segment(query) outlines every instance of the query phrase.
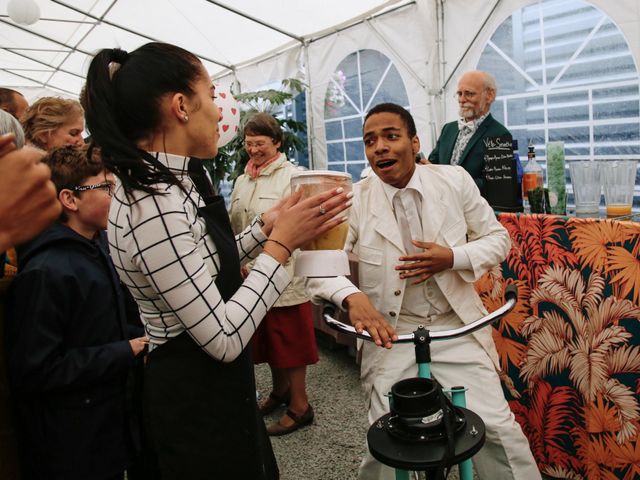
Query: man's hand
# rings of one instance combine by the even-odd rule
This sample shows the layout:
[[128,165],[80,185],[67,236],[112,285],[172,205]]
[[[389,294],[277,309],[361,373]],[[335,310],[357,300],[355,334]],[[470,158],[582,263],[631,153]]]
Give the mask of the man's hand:
[[398,265],[394,268],[400,272],[400,279],[416,277],[412,284],[418,284],[425,281],[437,273],[452,268],[453,264],[453,251],[449,248],[435,243],[412,240],[413,244],[418,247],[424,249],[424,251],[416,254],[398,257],[401,262],[409,262]]
[[397,340],[397,336],[393,328],[373,306],[366,295],[360,292],[347,296],[343,302],[347,309],[350,321],[358,333],[362,333],[365,330],[370,334],[376,345],[391,349],[392,345],[391,340]]
[[0,137],[0,153],[5,154],[0,157],[0,252],[31,239],[58,217],[61,212],[61,206],[57,199],[56,188],[50,180],[50,169],[40,161],[43,156],[43,152],[29,147],[25,147],[19,150],[15,150],[15,145],[11,146],[14,138],[12,134]]

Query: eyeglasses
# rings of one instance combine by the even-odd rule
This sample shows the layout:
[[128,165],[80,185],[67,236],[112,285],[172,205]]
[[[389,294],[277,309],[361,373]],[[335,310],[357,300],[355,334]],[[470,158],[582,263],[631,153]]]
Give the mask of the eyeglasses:
[[76,186],[70,190],[79,192],[83,191],[99,189],[104,190],[111,196],[112,196],[115,190],[115,184],[110,182],[104,182],[102,183],[88,185]]
[[255,148],[261,149],[268,145],[266,142],[246,142],[245,141],[244,146],[246,149]]
[[468,91],[458,91],[454,93],[454,98],[459,99],[464,96],[467,99],[471,100],[475,98],[478,94],[478,92]]
[[[459,99],[464,96],[465,98],[469,100],[473,100],[478,94],[479,96],[479,92],[469,91],[470,90],[467,90],[463,91],[456,91],[454,94],[454,98]],[[481,91],[485,91],[490,90],[488,87]]]

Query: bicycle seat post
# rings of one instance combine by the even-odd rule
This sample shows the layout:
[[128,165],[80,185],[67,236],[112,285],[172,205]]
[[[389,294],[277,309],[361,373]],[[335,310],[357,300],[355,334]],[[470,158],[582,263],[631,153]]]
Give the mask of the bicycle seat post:
[[430,353],[430,348],[431,338],[429,330],[422,325],[420,325],[417,330],[413,331],[414,339],[416,362],[418,365],[418,376],[422,378],[431,378],[430,365],[431,360]]

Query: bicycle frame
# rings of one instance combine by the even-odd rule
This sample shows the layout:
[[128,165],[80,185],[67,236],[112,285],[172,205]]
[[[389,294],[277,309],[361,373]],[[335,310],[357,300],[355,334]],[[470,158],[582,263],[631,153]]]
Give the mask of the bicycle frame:
[[[431,341],[441,341],[461,337],[474,332],[492,323],[505,315],[514,308],[517,301],[517,286],[509,285],[505,291],[506,303],[493,312],[471,323],[458,328],[432,332],[421,326],[413,333],[401,335],[392,343],[414,343],[416,347],[416,362],[418,366],[418,376],[422,378],[431,378],[429,345]],[[326,303],[323,310],[324,321],[333,329],[372,342],[372,338],[367,331],[358,332],[353,326],[347,325],[333,318],[337,308],[334,304]],[[462,386],[457,386],[450,389],[444,389],[445,392],[450,394],[453,406],[466,408],[466,398],[465,394],[466,388]],[[471,459],[470,458],[458,464],[460,476],[460,480],[473,480],[473,475]],[[409,472],[396,469],[396,480],[409,480]]]

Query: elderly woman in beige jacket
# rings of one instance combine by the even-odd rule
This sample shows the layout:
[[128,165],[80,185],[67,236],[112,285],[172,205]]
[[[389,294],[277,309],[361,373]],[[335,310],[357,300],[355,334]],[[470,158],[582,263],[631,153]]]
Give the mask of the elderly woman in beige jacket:
[[[268,363],[271,369],[273,384],[272,393],[258,406],[264,415],[271,413],[284,404],[289,404],[286,412],[277,422],[267,427],[268,434],[275,436],[287,434],[312,423],[314,414],[306,392],[306,366],[317,363],[318,359],[310,302],[305,293],[303,279],[293,277],[294,252],[286,267],[293,279],[290,285],[268,313],[252,339],[254,363]],[[273,116],[267,113],[258,113],[249,120],[244,128],[245,148],[250,158],[244,173],[237,180],[231,196],[230,217],[234,232],[241,232],[258,215],[269,209],[290,193],[290,179],[297,169],[279,149],[282,144],[282,130]]]

